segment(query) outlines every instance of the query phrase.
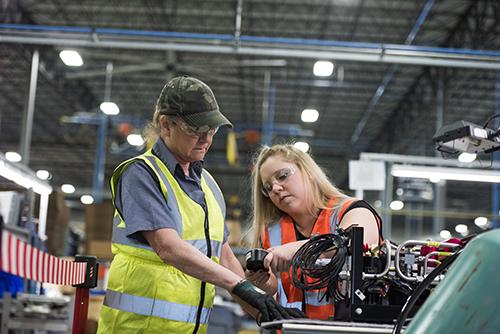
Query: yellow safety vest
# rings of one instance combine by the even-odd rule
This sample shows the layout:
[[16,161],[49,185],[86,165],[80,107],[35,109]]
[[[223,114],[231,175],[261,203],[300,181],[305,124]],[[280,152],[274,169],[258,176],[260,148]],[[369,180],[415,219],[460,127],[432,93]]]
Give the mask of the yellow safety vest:
[[[206,333],[209,317],[215,294],[215,288],[212,284],[201,281],[163,262],[150,246],[127,237],[125,233],[126,223],[116,209],[113,230],[112,250],[115,255],[109,271],[109,280],[103,307],[100,316],[98,333]],[[202,189],[205,194],[206,211],[183,191],[163,162],[150,151],[126,161],[116,168],[111,179],[111,190],[114,201],[116,187],[125,169],[133,162],[141,160],[153,171],[164,196],[176,220],[183,223],[178,225],[177,231],[182,239],[197,248],[202,253],[210,257],[214,262],[219,263],[221,254],[224,231],[225,206],[222,194],[215,181],[207,171],[203,170],[201,180]]]

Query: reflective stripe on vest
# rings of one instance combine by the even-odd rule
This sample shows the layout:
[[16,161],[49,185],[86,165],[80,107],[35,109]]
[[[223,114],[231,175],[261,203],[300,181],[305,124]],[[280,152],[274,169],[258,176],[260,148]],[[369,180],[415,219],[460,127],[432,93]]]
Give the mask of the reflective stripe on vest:
[[[169,320],[192,323],[196,323],[198,307],[144,297],[122,293],[108,289],[103,304],[109,307],[146,316],[153,316]],[[204,308],[202,310],[200,321],[201,324],[207,324],[209,319],[210,309]]]
[[[164,185],[166,186],[167,190],[167,205],[171,207],[171,213],[175,221],[182,221],[181,216],[179,210],[178,203],[171,185],[168,181],[166,177],[161,170],[154,156],[146,156],[147,160],[151,162]],[[180,226],[176,226],[176,230],[180,237],[182,234],[182,225]]]
[[282,282],[280,278],[277,279],[278,283],[278,301],[282,306],[295,308],[302,309],[302,303],[301,301],[295,302],[289,302],[284,291]]
[[212,177],[207,171],[203,169],[202,172],[205,177],[206,178],[204,178],[208,186],[214,195],[215,198],[221,209],[223,215],[225,218],[226,212],[226,208],[224,199],[222,193]]

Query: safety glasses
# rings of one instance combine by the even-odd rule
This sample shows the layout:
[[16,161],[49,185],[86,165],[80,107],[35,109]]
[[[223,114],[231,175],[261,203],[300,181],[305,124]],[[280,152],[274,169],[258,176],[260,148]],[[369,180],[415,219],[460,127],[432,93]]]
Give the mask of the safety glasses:
[[178,125],[183,132],[189,136],[194,137],[202,137],[206,135],[211,136],[215,135],[219,129],[219,127],[212,128],[208,128],[208,126],[200,127],[202,128],[197,128],[190,126],[184,122],[182,121],[175,121],[171,120],[172,124],[177,125]]
[[289,177],[293,175],[294,174],[296,170],[292,167],[288,167],[279,170],[275,172],[269,181],[263,183],[261,188],[261,192],[263,196],[268,197],[270,197],[270,193],[271,193],[275,184],[277,184],[281,186],[285,184]]

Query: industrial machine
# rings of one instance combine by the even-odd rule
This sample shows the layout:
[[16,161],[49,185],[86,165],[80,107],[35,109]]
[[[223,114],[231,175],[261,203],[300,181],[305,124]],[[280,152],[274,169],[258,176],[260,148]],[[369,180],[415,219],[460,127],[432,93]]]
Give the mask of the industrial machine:
[[[292,276],[294,284],[305,290],[324,289],[324,298],[335,301],[335,321],[393,324],[401,313],[403,306],[422,281],[432,273],[444,259],[451,256],[462,247],[462,242],[456,238],[446,242],[440,242],[420,240],[409,240],[397,246],[387,240],[381,247],[370,247],[363,244],[363,228],[354,226],[344,231],[340,230],[334,235],[321,235],[313,237],[296,253],[292,261]],[[432,280],[422,297],[418,301],[417,306],[422,304],[429,292],[445,277],[441,274]]]

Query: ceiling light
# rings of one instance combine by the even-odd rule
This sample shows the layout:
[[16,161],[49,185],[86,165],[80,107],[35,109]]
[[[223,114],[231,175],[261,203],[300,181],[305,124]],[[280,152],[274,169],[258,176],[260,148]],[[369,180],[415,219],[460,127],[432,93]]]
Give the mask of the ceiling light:
[[405,203],[399,200],[395,200],[390,203],[390,208],[393,210],[397,211],[403,209]]
[[477,154],[473,153],[462,152],[458,157],[458,159],[460,162],[467,163],[474,162],[472,161],[476,160]]
[[36,173],[36,175],[39,179],[44,180],[48,180],[50,177],[50,173],[46,170],[38,170]]
[[316,61],[313,68],[313,72],[315,76],[326,77],[331,76],[333,72],[334,66],[333,62],[327,61]]
[[11,164],[7,159],[3,160],[4,159],[0,154],[0,176],[9,180],[27,189],[32,189],[36,193],[40,195],[49,195],[52,191],[52,187],[47,183],[43,182],[36,177],[30,169],[24,168],[20,168],[19,166]]
[[81,195],[80,201],[84,204],[89,205],[87,204],[92,204],[94,202],[94,198],[90,195],[83,195],[82,197]]
[[64,63],[65,65],[74,67],[81,66],[83,65],[83,61],[81,57],[77,51],[71,50],[64,50],[59,53],[59,56]]
[[421,178],[431,179],[432,178],[438,178],[444,180],[470,181],[479,182],[485,182],[500,183],[500,172],[496,171],[491,171],[478,169],[460,168],[433,167],[425,166],[396,165],[392,165],[391,174],[396,177]]
[[443,239],[449,239],[451,236],[451,232],[447,230],[444,230],[440,231],[440,237]]
[[13,162],[19,162],[23,159],[22,158],[20,154],[16,152],[10,151],[5,153],[5,158],[10,161]]
[[142,136],[139,134],[129,134],[127,137],[127,141],[130,145],[135,146],[141,146],[144,144],[144,140]]
[[118,106],[113,102],[103,102],[100,104],[100,108],[103,113],[109,115],[118,115],[120,111]]
[[466,234],[468,230],[468,229],[467,225],[463,224],[459,224],[455,226],[455,231],[458,233],[462,234]]
[[316,122],[319,116],[319,112],[315,109],[304,109],[301,114],[301,118],[302,122],[309,123],[311,123]]
[[488,219],[485,217],[478,217],[476,218],[475,218],[474,222],[476,226],[481,227],[485,227],[488,223]]
[[76,189],[75,188],[73,185],[69,184],[64,184],[61,186],[61,190],[65,193],[69,194],[74,193]]
[[382,207],[382,201],[378,200],[376,200],[374,201],[374,205],[377,209],[378,208]]
[[307,153],[309,151],[310,147],[308,143],[307,142],[303,142],[299,141],[294,144],[294,148],[295,147],[300,150]]

